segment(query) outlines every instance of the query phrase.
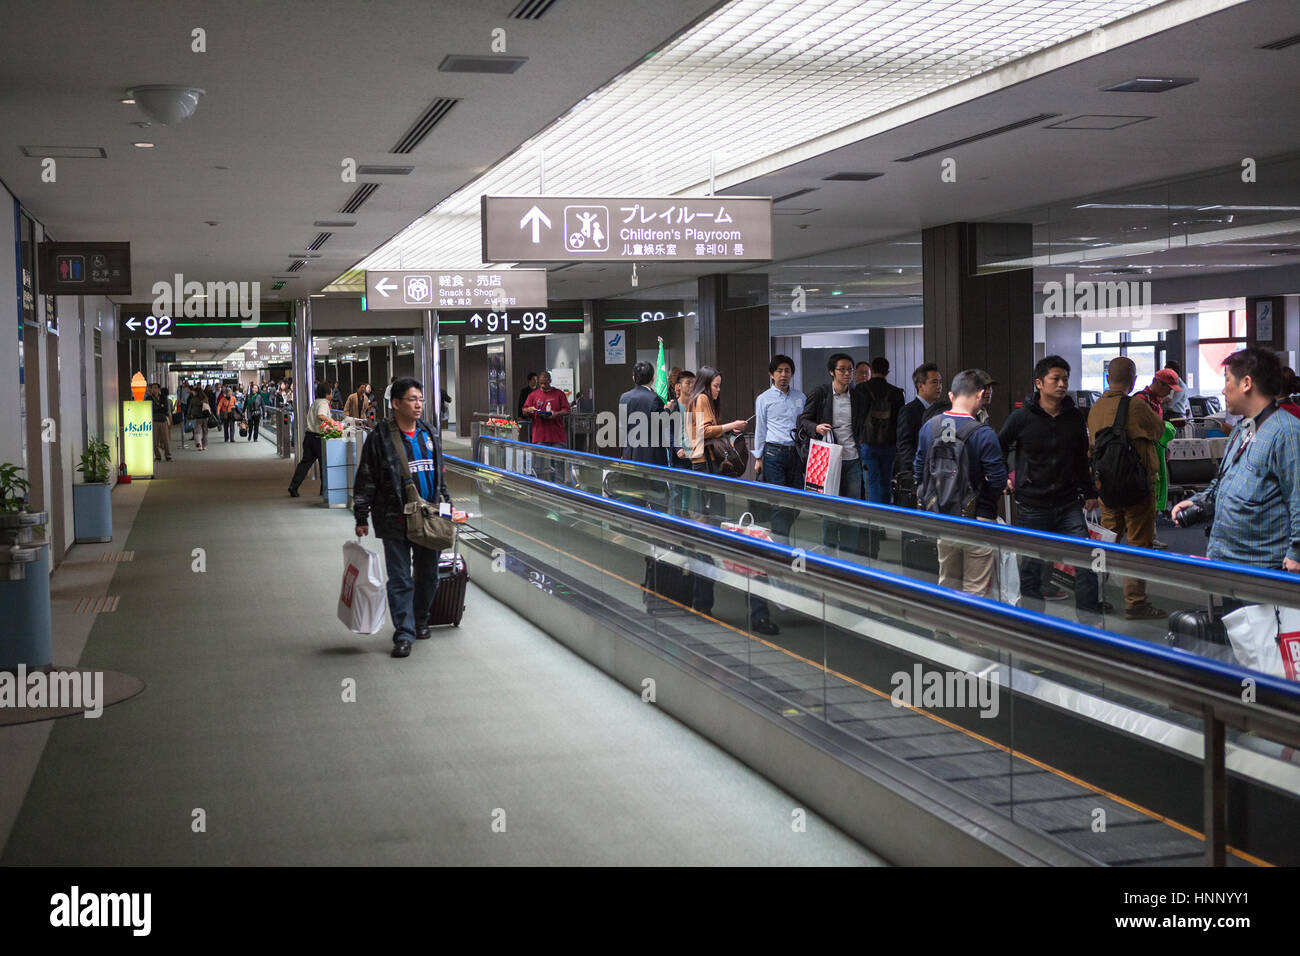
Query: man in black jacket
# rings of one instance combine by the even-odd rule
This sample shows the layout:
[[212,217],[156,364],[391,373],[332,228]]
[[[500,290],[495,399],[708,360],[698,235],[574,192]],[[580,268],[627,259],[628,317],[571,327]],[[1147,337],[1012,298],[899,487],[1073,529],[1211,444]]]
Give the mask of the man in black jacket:
[[[1070,368],[1065,359],[1054,354],[1039,361],[1035,368],[1035,394],[1021,407],[1012,412],[998,435],[1004,457],[1014,455],[1014,493],[1022,526],[1036,530],[1086,538],[1088,534],[1083,512],[1097,507],[1089,463],[1087,420],[1068,395]],[[1046,563],[1035,559],[1021,559],[1021,598],[1059,601],[1069,595],[1043,579]],[[1101,612],[1113,609],[1100,601],[1097,576],[1089,569],[1076,567],[1076,606],[1081,611]]]
[[[836,352],[827,361],[832,381],[818,386],[807,396],[803,410],[798,419],[798,431],[803,441],[815,439],[840,445],[842,449],[839,496],[861,500],[863,492],[862,471],[857,445],[866,418],[867,404],[864,394],[853,387],[854,363],[850,355]],[[857,530],[834,519],[824,518],[823,523],[823,543],[830,547],[838,547],[841,551],[860,552],[860,540]],[[868,545],[879,545],[872,538]]]
[[[395,628],[393,658],[409,657],[413,639],[427,639],[430,635],[426,620],[437,590],[438,552],[412,543],[406,536],[403,483],[410,480],[423,500],[444,502],[445,513],[450,514],[450,497],[446,491],[440,442],[424,422],[422,385],[413,378],[399,378],[391,385],[391,410],[393,421],[376,426],[365,442],[354,483],[354,513],[357,536],[368,534],[368,517],[373,516],[377,538],[383,539],[389,610]],[[403,477],[395,441],[403,441],[410,475]]]
[[[936,363],[924,363],[911,373],[917,396],[901,408],[897,425],[895,470],[900,480],[900,489],[906,492],[906,504],[915,506],[915,492],[913,474],[920,428],[929,419],[951,407],[944,395],[942,376]],[[905,504],[901,499],[897,504]]]
[[902,390],[888,383],[887,378],[890,368],[888,360],[879,356],[871,362],[871,379],[854,387],[866,398],[867,410],[859,452],[865,479],[865,497],[868,501],[885,504],[892,503],[891,484],[896,460],[896,436],[901,410],[906,400]]
[[667,445],[671,443],[671,434],[662,426],[669,420],[663,417],[664,403],[650,386],[655,374],[655,367],[649,361],[640,361],[635,365],[633,373],[634,387],[620,396],[620,430],[624,432],[622,459],[663,466],[668,466]]

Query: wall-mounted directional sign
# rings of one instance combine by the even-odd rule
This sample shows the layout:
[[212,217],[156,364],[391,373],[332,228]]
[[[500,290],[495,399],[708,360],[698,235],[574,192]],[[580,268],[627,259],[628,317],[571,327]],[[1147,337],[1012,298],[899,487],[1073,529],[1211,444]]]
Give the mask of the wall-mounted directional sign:
[[39,243],[39,280],[41,292],[47,295],[130,295],[132,291],[130,253],[130,242],[51,242]]
[[232,338],[242,336],[246,339],[255,335],[289,335],[292,325],[286,312],[262,310],[256,319],[187,317],[154,314],[147,308],[124,307],[119,314],[123,336],[129,338]]
[[439,311],[439,333],[451,335],[516,335],[521,334],[579,332],[583,330],[584,319],[579,311],[561,308],[554,311],[543,309],[509,309],[503,310]]
[[773,214],[771,197],[735,197],[583,198],[543,196],[481,197],[482,254],[485,262],[620,261],[764,261],[773,258]]
[[366,310],[455,309],[544,309],[547,304],[546,270],[468,270],[366,271]]

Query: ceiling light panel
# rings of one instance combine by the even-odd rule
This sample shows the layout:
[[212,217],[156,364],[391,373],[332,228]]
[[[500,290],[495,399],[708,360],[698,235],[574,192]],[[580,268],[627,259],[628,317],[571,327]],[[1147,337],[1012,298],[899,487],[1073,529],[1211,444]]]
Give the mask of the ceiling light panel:
[[545,154],[547,192],[554,195],[637,195],[652,181],[656,195],[696,192],[709,179],[711,155],[718,189],[726,188],[729,173],[1153,7],[1162,0],[735,0],[585,100],[344,274],[329,288],[350,289],[359,283],[359,269],[480,266],[479,196],[536,193],[540,150]]

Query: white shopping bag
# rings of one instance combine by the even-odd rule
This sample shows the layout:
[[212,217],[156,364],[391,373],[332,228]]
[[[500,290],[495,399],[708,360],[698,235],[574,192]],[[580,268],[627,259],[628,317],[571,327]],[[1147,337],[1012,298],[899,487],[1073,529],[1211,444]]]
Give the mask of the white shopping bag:
[[380,569],[380,557],[354,540],[348,540],[343,547],[345,565],[337,612],[340,620],[352,631],[359,634],[374,634],[384,627],[386,619],[386,592]]
[[837,444],[813,439],[809,445],[805,481],[805,490],[830,495],[839,495],[840,487],[843,447]]
[[[1002,603],[1018,606],[1021,596],[1021,587],[1018,566],[1018,554],[1012,549],[999,549],[998,565],[997,569],[998,579],[999,598]],[[997,523],[1001,525],[1009,524],[1001,517],[997,517]]]
[[[723,522],[721,526],[722,530],[745,535],[750,537],[769,542],[773,541],[770,531],[766,528],[755,524],[752,513],[744,511],[738,522]],[[751,577],[761,575],[759,571],[739,563],[724,558],[720,561],[724,569]]]
[[1223,623],[1236,658],[1244,667],[1295,681],[1300,680],[1300,610],[1272,605],[1247,605],[1224,616]]

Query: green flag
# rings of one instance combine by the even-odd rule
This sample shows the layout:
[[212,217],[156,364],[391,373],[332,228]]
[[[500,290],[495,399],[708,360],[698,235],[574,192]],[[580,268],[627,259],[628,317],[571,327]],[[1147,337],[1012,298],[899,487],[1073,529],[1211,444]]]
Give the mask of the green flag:
[[665,358],[663,339],[659,337],[659,351],[655,376],[652,388],[666,404],[669,400],[668,373]]

